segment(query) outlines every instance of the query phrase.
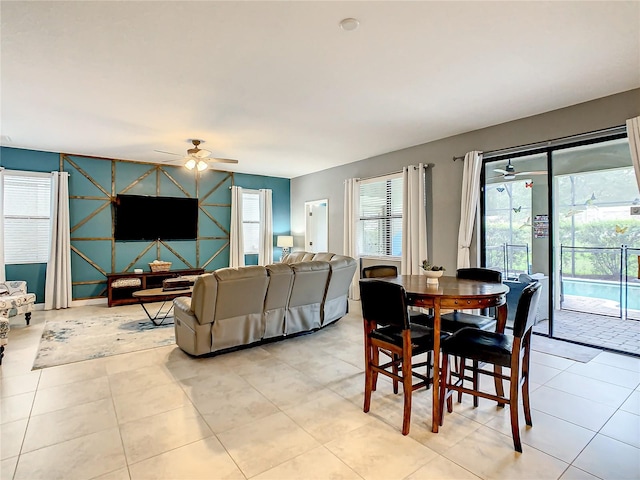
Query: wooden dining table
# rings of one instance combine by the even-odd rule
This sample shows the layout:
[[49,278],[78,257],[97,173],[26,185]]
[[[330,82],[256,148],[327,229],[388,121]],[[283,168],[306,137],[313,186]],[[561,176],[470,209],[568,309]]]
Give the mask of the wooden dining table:
[[404,275],[395,277],[382,277],[376,279],[402,285],[406,292],[408,305],[418,307],[432,309],[434,317],[433,380],[432,432],[437,433],[439,428],[440,408],[438,401],[440,373],[440,316],[442,310],[455,310],[480,309],[496,307],[497,331],[503,333],[507,319],[507,306],[506,295],[509,291],[509,287],[502,283],[494,283],[472,280],[460,279],[450,276],[443,276],[439,278],[438,284],[428,284],[425,275]]

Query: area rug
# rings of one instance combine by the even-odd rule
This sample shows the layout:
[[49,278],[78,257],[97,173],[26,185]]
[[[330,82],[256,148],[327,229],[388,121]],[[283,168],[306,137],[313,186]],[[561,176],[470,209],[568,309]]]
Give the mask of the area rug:
[[533,334],[531,346],[532,350],[557,356],[569,359],[583,363],[587,363],[598,355],[602,350],[572,343],[543,336]]
[[[174,327],[172,323],[154,326],[139,307],[135,310],[117,308],[109,309],[107,314],[94,315],[90,314],[83,318],[47,321],[45,325],[40,344],[33,368],[38,369],[75,362],[121,354],[168,345],[175,344]],[[172,322],[171,317],[166,320]]]

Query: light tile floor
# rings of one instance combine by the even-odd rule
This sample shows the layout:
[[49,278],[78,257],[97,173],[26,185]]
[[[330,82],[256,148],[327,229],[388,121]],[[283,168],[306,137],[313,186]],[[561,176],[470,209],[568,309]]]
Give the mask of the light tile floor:
[[[401,436],[402,396],[392,394],[390,383],[381,377],[369,414],[362,413],[363,363],[361,318],[355,303],[350,314],[333,326],[313,334],[206,359],[191,358],[173,346],[31,371],[44,321],[56,313],[37,311],[29,328],[14,320],[7,354],[0,370],[1,394],[1,479],[260,479],[478,479],[640,479],[640,359],[603,352],[586,364],[538,352],[531,355],[533,428],[522,428],[523,455],[513,451],[508,412],[481,398],[478,409],[467,399],[453,407],[438,435],[430,432],[431,394],[423,390],[414,393],[411,433]],[[81,319],[83,307],[71,309]]]

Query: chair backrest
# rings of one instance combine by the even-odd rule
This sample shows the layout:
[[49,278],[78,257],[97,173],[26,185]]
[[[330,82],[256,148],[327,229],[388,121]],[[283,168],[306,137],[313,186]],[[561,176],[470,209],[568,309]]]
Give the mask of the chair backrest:
[[406,293],[403,286],[381,280],[371,279],[364,279],[359,281],[360,287],[360,291],[362,311],[364,319],[371,321],[383,326],[391,325],[404,329],[409,329],[409,320],[406,299]]
[[475,280],[487,282],[498,283],[502,283],[502,273],[498,271],[490,269],[484,268],[461,268],[457,270],[457,278],[471,280]]
[[392,265],[375,265],[373,266],[365,267],[362,271],[362,278],[371,278],[390,277],[394,277],[398,275],[398,271],[396,266]]
[[532,282],[525,287],[521,294],[519,299],[513,327],[513,333],[515,337],[523,337],[533,325],[535,321],[538,305],[542,290],[540,282]]

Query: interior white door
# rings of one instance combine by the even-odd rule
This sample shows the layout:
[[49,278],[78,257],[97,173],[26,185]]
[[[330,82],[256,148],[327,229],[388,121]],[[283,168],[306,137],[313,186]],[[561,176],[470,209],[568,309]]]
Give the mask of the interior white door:
[[328,199],[305,202],[305,216],[306,220],[305,235],[305,251],[312,252],[328,252]]

